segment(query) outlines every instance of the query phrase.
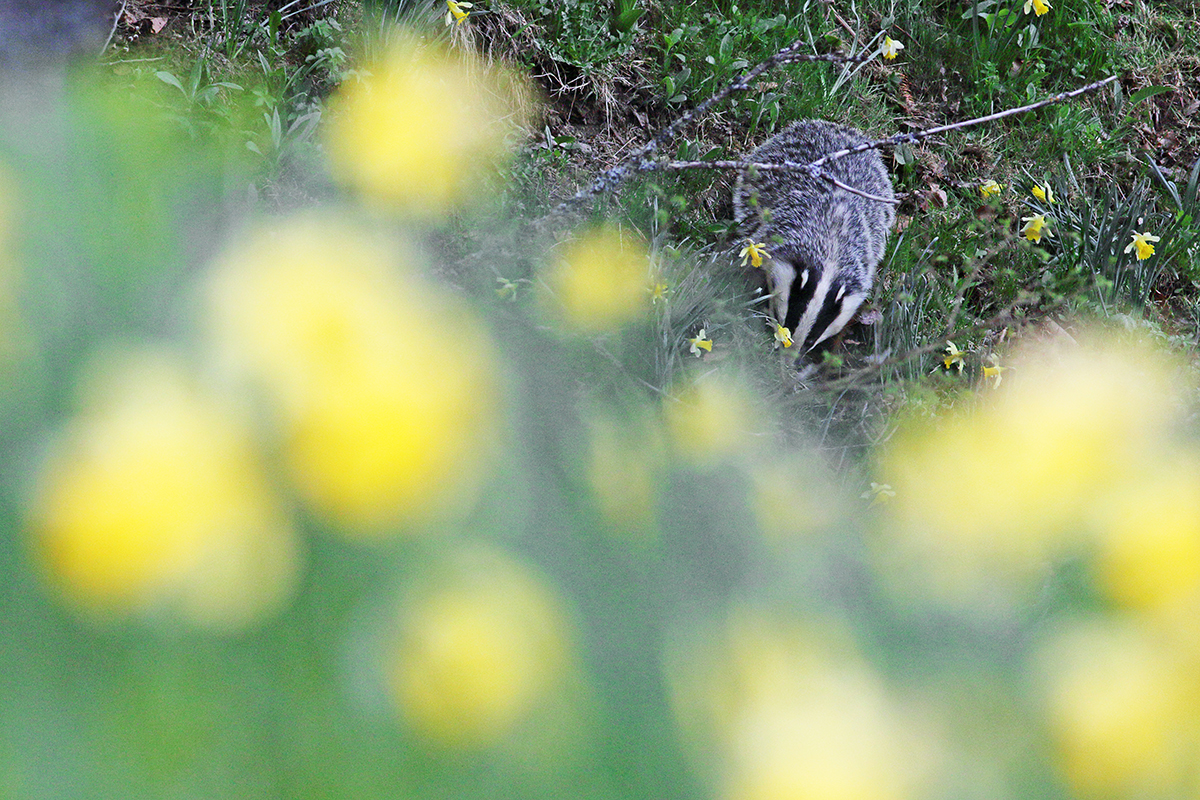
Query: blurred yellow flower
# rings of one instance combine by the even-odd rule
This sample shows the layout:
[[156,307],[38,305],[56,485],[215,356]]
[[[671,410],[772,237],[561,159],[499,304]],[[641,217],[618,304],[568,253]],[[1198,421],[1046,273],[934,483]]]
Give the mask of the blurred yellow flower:
[[[226,254],[207,282],[208,324],[214,357],[222,371],[260,390],[271,405],[291,476],[303,497],[320,513],[361,533],[378,533],[468,509],[491,463],[503,417],[495,355],[485,327],[463,304],[444,291],[419,279],[404,262],[404,249],[398,243],[379,240],[363,229],[325,217],[306,214],[254,232]],[[472,331],[470,338],[453,334],[454,326]]]
[[765,244],[755,242],[748,240],[747,245],[741,249],[739,254],[742,260],[740,265],[744,267],[749,263],[755,268],[761,268],[765,257],[769,255]]
[[660,302],[665,302],[669,291],[667,284],[660,282],[656,282],[648,289],[652,303],[656,304]]
[[1162,457],[1144,471],[1130,476],[1105,494],[1095,507],[1094,525],[1098,532],[1095,570],[1099,586],[1113,599],[1124,606],[1141,610],[1175,610],[1188,607],[1200,599],[1200,456],[1190,453]]
[[753,507],[756,514],[759,529],[764,539],[770,544],[785,544],[801,537],[810,536],[835,523],[841,510],[839,493],[830,481],[823,463],[804,451],[773,456],[765,460],[756,460],[750,469]]
[[660,428],[647,420],[631,417],[617,419],[608,414],[598,412],[588,415],[590,455],[587,472],[588,480],[601,511],[610,525],[638,544],[647,544],[646,537],[653,534],[657,510],[657,500],[666,461],[664,443]]
[[1043,0],[1026,0],[1024,4],[1023,10],[1025,14],[1030,13],[1031,9],[1035,11],[1037,16],[1041,16],[1045,14],[1051,9],[1051,5]]
[[711,352],[713,345],[712,340],[706,338],[706,330],[701,328],[696,337],[688,338],[690,345],[690,352],[699,358],[702,355],[701,350]]
[[1043,186],[1039,184],[1034,184],[1031,189],[1031,193],[1039,200],[1049,205],[1055,202],[1050,184],[1048,182]]
[[126,354],[97,364],[91,385],[85,386],[86,411],[67,426],[40,476],[30,512],[31,525],[41,557],[68,598],[84,608],[101,613],[136,613],[166,607],[179,611],[199,625],[235,629],[260,620],[288,599],[298,578],[299,556],[296,541],[258,463],[252,438],[239,421],[197,386],[177,357],[165,351],[148,350]]
[[752,430],[759,420],[758,411],[745,387],[720,375],[710,375],[691,384],[674,399],[669,399],[665,409],[667,425],[674,448],[685,458],[696,463],[709,463],[731,455],[747,447],[753,440]]
[[1053,233],[1046,227],[1047,221],[1043,214],[1038,214],[1028,217],[1022,217],[1022,221],[1027,224],[1021,229],[1021,235],[1031,242],[1040,243],[1041,237],[1053,238]]
[[1140,233],[1134,232],[1132,235],[1132,241],[1124,250],[1125,253],[1136,247],[1138,260],[1143,260],[1147,259],[1155,253],[1154,242],[1160,241],[1160,237],[1151,234],[1147,232]]
[[487,71],[468,59],[407,36],[397,36],[381,60],[366,66],[364,79],[345,82],[331,101],[324,128],[333,175],[374,203],[413,216],[436,220],[458,207],[485,195],[482,179],[506,153],[505,138],[520,126],[527,90],[512,75],[497,69]]
[[557,260],[546,276],[546,284],[552,296],[546,298],[570,329],[584,333],[599,333],[614,330],[624,324],[640,317],[648,310],[649,296],[645,290],[649,268],[648,254],[643,244],[632,234],[610,227],[602,227],[588,231],[564,247]]
[[777,322],[774,325],[774,330],[775,348],[777,349],[781,346],[786,349],[792,347],[793,343],[790,330]]
[[993,179],[991,179],[980,185],[979,189],[982,196],[985,199],[999,194],[1002,190],[1002,186]]
[[899,800],[916,796],[934,760],[931,738],[893,696],[885,684],[855,651],[844,632],[830,623],[784,623],[759,610],[736,608],[723,631],[707,631],[669,653],[666,660],[674,710],[700,761],[713,776],[718,796],[730,800]]
[[385,670],[391,695],[404,720],[417,734],[438,745],[467,748],[495,745],[546,702],[561,684],[570,661],[570,631],[562,600],[541,574],[496,550],[478,548],[457,553],[450,565],[429,575],[404,599],[395,643],[386,656]]
[[986,597],[989,590],[1024,591],[1039,585],[1040,576],[1053,559],[1081,546],[1098,502],[1118,484],[1162,456],[1169,428],[1178,422],[1178,393],[1168,360],[1152,348],[1117,344],[1081,335],[1083,344],[1032,347],[1017,356],[1021,379],[1006,383],[983,404],[957,409],[941,419],[920,421],[902,427],[883,452],[880,479],[894,487],[898,495],[884,507],[887,535],[877,540],[886,570],[897,569],[898,581],[914,581],[957,598]]
[[882,46],[882,55],[885,60],[895,60],[899,53],[905,46],[900,42],[892,39],[885,35]]
[[468,17],[473,6],[472,2],[465,2],[462,0],[446,0],[447,8],[447,12],[445,18],[445,25],[462,24]]
[[1090,798],[1131,797],[1193,797],[1198,787],[1195,766],[1200,755],[1200,687],[1196,682],[1197,667],[1145,627],[1124,621],[1080,626],[1062,633],[1048,645],[1041,659],[1045,677],[1049,723],[1057,749],[1058,764],[1077,797]]

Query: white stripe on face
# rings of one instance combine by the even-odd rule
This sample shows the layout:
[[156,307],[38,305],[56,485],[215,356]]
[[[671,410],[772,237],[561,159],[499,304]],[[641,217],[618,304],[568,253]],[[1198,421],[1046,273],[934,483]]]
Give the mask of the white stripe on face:
[[833,321],[828,325],[818,338],[813,342],[813,346],[836,334],[847,324],[857,311],[864,299],[861,295],[847,295],[840,298],[840,311]]
[[[809,334],[817,320],[829,294],[833,281],[836,276],[836,270],[824,270],[820,276],[819,281],[807,306],[804,310],[792,334],[793,340],[802,348]],[[827,334],[821,338],[826,338]]]

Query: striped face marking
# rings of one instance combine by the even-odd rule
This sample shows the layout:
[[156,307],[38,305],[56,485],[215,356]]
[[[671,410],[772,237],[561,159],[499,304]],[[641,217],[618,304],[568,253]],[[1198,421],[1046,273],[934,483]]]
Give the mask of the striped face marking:
[[777,269],[773,277],[780,278],[792,277],[791,284],[779,283],[778,301],[784,326],[791,330],[793,339],[800,347],[800,352],[805,353],[821,342],[838,333],[854,315],[863,301],[861,293],[848,291],[848,287],[838,278],[835,270],[820,271],[814,279],[811,274],[817,270],[802,267],[798,275],[793,267],[787,265],[787,271]]

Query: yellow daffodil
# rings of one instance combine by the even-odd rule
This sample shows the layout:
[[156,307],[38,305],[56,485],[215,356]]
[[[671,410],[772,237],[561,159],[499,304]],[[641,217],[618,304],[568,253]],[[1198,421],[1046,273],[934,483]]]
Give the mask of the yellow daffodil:
[[1002,379],[1002,372],[1008,368],[1000,365],[999,357],[993,353],[986,357],[982,372],[985,381],[990,381],[993,388],[998,388]]
[[1200,457],[1194,452],[1162,452],[1147,469],[1138,470],[1098,501],[1093,511],[1097,548],[1094,558],[1096,584],[1110,599],[1123,607],[1150,614],[1165,622],[1179,614],[1193,619],[1197,594],[1200,589]]
[[1198,736],[1194,667],[1190,660],[1142,626],[1126,621],[1078,623],[1061,633],[1045,647],[1039,658],[1046,694],[1047,727],[1054,747],[1054,762],[1075,797],[1184,796],[1194,792],[1194,743]]
[[901,42],[894,40],[885,35],[882,47],[882,55],[884,59],[890,61],[895,59],[900,51],[905,47]]
[[1035,198],[1049,205],[1055,203],[1051,186],[1048,182],[1044,186],[1040,184],[1034,184],[1031,189],[1031,192]]
[[768,254],[765,244],[749,241],[747,245],[739,252],[742,259],[741,263],[744,268],[748,263],[756,268],[761,268],[764,259]]
[[660,302],[665,302],[667,295],[669,291],[669,287],[664,282],[657,282],[648,289],[650,294],[652,303],[656,304]]
[[993,180],[989,180],[980,185],[979,189],[982,196],[985,199],[999,194],[1002,189],[1002,185]]
[[445,17],[445,25],[462,24],[468,17],[470,13],[469,9],[473,8],[472,2],[463,2],[460,0],[446,0],[448,10]]
[[958,349],[954,342],[948,341],[945,348],[945,354],[942,360],[943,364],[943,368],[947,371],[954,369],[961,373],[964,367],[963,352]]
[[775,323],[774,337],[776,341],[776,349],[781,345],[784,348],[790,348],[793,344],[790,330],[779,323]]
[[1030,13],[1031,9],[1040,17],[1045,14],[1051,9],[1051,5],[1043,0],[1026,0],[1023,9],[1025,14]]
[[1138,261],[1147,259],[1154,254],[1155,250],[1153,243],[1160,241],[1160,237],[1151,234],[1147,232],[1139,233],[1136,232],[1131,235],[1133,240],[1124,250],[1125,254],[1136,247]]
[[861,494],[861,499],[870,499],[869,507],[873,507],[888,502],[897,495],[891,484],[871,482],[869,489]]
[[700,350],[711,352],[713,344],[711,340],[706,338],[706,330],[702,328],[696,337],[687,339],[690,343],[690,352],[698,357],[702,356]]
[[1021,220],[1027,224],[1021,229],[1021,235],[1031,242],[1039,243],[1042,237],[1053,238],[1053,234],[1047,227],[1047,220],[1043,214],[1038,214],[1028,217],[1023,217]]

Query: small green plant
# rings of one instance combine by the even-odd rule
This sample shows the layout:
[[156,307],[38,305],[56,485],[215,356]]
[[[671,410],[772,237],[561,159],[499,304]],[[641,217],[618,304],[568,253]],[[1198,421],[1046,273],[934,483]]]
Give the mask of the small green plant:
[[247,48],[258,29],[249,7],[249,0],[208,0],[208,11],[210,28],[219,41],[221,51],[227,59],[236,60]]
[[1139,308],[1146,303],[1165,262],[1156,247],[1170,247],[1178,229],[1155,210],[1149,180],[1142,177],[1129,191],[1114,185],[1097,196],[1082,198],[1077,204],[1031,200],[1026,205],[1062,230],[1056,238],[1061,249],[1051,262],[1056,271],[1079,271],[1093,277],[1093,297],[1106,313],[1125,303]]
[[245,90],[241,85],[226,81],[213,81],[207,58],[199,58],[194,62],[192,70],[185,82],[174,74],[164,70],[156,71],[155,76],[162,82],[177,89],[190,104],[203,107],[212,105],[223,90],[241,92]]
[[617,36],[631,32],[634,26],[646,10],[638,7],[637,0],[616,0],[616,2],[610,24],[611,32]]
[[1200,278],[1200,157],[1187,173],[1187,180],[1170,180],[1153,160],[1148,159],[1148,165],[1156,181],[1171,201],[1175,216],[1172,225],[1180,232],[1171,242],[1162,246],[1162,258],[1169,263],[1175,263],[1184,275],[1193,281]]

